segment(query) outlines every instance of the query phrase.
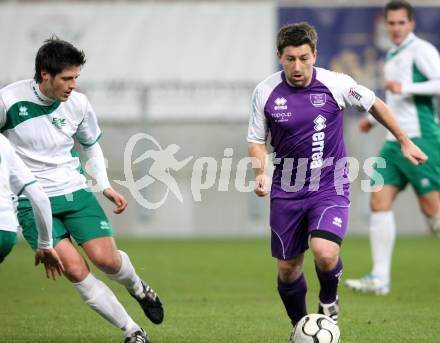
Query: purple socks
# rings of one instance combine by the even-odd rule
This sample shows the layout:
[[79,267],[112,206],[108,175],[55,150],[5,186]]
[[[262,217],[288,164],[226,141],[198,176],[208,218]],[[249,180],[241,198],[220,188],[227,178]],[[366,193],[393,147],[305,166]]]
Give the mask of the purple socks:
[[301,276],[291,284],[284,284],[278,277],[278,291],[286,309],[287,313],[290,318],[293,325],[295,325],[301,318],[307,314],[306,301],[307,284],[303,273]]
[[315,264],[316,271],[320,284],[320,288],[319,299],[322,304],[328,304],[332,303],[336,301],[337,291],[339,280],[342,273],[343,265],[340,257],[336,266],[333,270],[326,272],[321,271]]

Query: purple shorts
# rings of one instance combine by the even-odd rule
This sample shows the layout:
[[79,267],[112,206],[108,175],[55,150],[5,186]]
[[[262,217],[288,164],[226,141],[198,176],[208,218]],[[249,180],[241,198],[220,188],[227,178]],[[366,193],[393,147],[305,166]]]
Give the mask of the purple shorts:
[[272,198],[270,208],[270,223],[272,234],[271,240],[272,256],[278,259],[287,260],[300,255],[308,249],[308,242],[309,236],[327,239],[340,244],[344,238],[348,223],[348,214],[350,202],[346,196],[335,195],[323,198],[295,199],[288,199]]

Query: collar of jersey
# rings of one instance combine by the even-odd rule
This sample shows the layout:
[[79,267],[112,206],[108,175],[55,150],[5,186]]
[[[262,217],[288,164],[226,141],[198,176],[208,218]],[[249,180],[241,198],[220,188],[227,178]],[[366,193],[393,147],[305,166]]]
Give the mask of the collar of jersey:
[[31,86],[33,90],[35,96],[44,104],[49,106],[55,103],[57,100],[52,99],[43,94],[40,89],[39,84],[34,81],[36,80],[32,80],[32,82]]
[[414,33],[411,32],[406,38],[400,45],[394,45],[393,43],[392,47],[388,53],[386,57],[387,61],[388,60],[395,56],[410,44],[414,41],[415,37],[416,37]]

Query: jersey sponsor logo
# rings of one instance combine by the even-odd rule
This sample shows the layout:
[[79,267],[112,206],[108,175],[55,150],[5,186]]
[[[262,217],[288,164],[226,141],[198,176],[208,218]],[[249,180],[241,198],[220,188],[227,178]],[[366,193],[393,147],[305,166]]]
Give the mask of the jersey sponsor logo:
[[314,129],[316,131],[312,136],[312,160],[310,164],[310,169],[313,169],[321,167],[323,163],[323,154],[325,143],[324,138],[325,140],[325,134],[323,131],[326,127],[326,118],[319,114],[314,121],[315,124]]
[[342,227],[342,219],[339,217],[334,217],[333,220],[332,224],[340,228]]
[[287,122],[292,115],[292,113],[290,112],[280,112],[276,113],[271,113],[272,118],[273,118],[276,123],[285,122]]
[[349,92],[349,96],[351,96],[355,98],[356,100],[360,101],[362,97],[361,95],[352,88],[350,88]]
[[287,110],[287,104],[286,106],[287,100],[283,97],[279,97],[274,100],[275,106],[274,105],[274,110],[278,111],[279,110]]
[[28,110],[26,106],[20,106],[19,109],[19,116],[27,116],[29,115]]
[[318,108],[324,106],[326,102],[326,95],[325,93],[321,93],[319,94],[310,94],[310,101],[313,106]]
[[59,129],[60,129],[66,125],[66,119],[64,118],[60,118],[54,117],[52,120],[52,124]]

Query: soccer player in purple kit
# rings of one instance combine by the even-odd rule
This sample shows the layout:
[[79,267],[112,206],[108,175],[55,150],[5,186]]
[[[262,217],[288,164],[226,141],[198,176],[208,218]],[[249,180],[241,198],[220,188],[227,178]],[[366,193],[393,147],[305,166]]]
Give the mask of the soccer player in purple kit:
[[278,291],[293,326],[307,313],[306,302],[307,285],[303,272],[304,253],[308,248],[309,237],[320,287],[318,312],[329,316],[337,321],[339,312],[337,289],[342,270],[342,261],[339,256],[341,243],[347,229],[349,201],[349,184],[347,176],[346,152],[343,137],[343,109],[349,105],[363,111],[368,111],[395,136],[405,157],[415,164],[422,163],[427,159],[426,155],[412,143],[400,128],[388,107],[368,89],[356,83],[350,76],[315,67],[317,36],[315,29],[306,22],[283,26],[277,36],[277,54],[283,70],[269,76],[256,87],[253,95],[248,133],[249,155],[257,160],[259,165],[255,170],[255,193],[259,196],[267,195],[268,180],[264,173],[267,154],[266,142],[269,132],[276,159],[271,190],[270,216],[272,256],[278,261]]

